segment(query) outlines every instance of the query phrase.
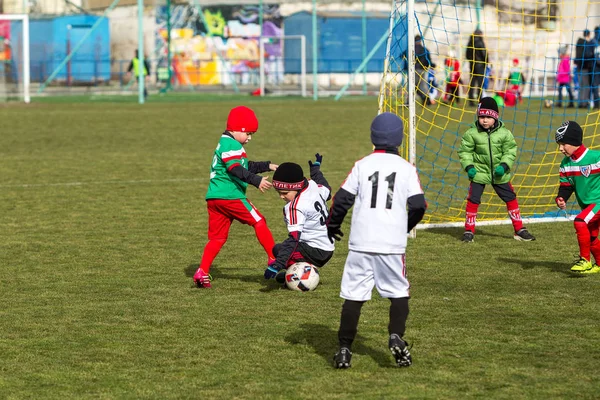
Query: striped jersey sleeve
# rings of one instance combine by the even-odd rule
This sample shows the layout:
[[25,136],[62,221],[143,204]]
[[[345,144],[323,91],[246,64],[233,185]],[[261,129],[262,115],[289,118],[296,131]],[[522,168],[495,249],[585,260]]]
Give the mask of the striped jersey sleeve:
[[289,232],[302,232],[304,226],[305,220],[305,216],[301,209],[298,207],[300,198],[300,195],[292,201],[286,204],[284,208],[284,216],[287,226]]

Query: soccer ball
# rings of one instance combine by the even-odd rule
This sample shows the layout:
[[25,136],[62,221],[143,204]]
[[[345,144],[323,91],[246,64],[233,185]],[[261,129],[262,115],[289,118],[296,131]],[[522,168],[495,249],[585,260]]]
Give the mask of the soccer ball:
[[317,268],[310,264],[305,262],[299,262],[292,265],[286,270],[285,281],[287,287],[292,290],[301,291],[308,291],[315,290],[319,284],[320,278],[319,273]]
[[551,100],[545,100],[544,103],[545,108],[551,108],[553,105],[553,101]]

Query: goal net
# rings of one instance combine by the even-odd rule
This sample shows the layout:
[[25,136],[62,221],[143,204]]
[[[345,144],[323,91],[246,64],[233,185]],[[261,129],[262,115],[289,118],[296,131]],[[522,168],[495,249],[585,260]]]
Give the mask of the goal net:
[[[469,183],[467,175],[461,167],[457,152],[460,146],[462,135],[475,121],[476,103],[484,95],[494,97],[500,105],[500,118],[512,132],[518,145],[518,157],[512,169],[512,183],[517,194],[522,216],[533,221],[563,220],[578,209],[573,195],[566,213],[559,213],[554,201],[558,186],[558,167],[563,157],[554,141],[554,132],[564,120],[577,120],[584,129],[584,144],[592,148],[599,146],[600,99],[597,94],[600,81],[600,59],[597,49],[600,38],[600,4],[586,1],[566,0],[481,0],[397,1],[393,2],[385,67],[381,85],[379,110],[397,113],[406,123],[405,153],[417,166],[429,206],[424,222],[430,226],[459,226],[464,223],[466,200]],[[509,223],[506,206],[489,186],[485,189],[477,219],[486,223]],[[424,56],[414,44],[417,34],[421,37],[421,44],[429,51],[430,69],[415,70],[415,59]]]
[[0,102],[13,101],[23,101],[29,104],[30,98],[29,37],[29,21],[27,15],[0,15]]

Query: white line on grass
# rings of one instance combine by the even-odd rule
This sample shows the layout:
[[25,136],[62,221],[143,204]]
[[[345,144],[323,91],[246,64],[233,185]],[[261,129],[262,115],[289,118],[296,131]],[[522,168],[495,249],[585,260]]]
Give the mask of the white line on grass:
[[200,178],[180,178],[176,179],[153,180],[151,179],[139,180],[109,181],[76,182],[54,183],[25,184],[18,184],[0,185],[0,188],[24,188],[47,187],[60,187],[96,185],[127,184],[161,183],[178,182],[194,182],[205,181],[208,179]]

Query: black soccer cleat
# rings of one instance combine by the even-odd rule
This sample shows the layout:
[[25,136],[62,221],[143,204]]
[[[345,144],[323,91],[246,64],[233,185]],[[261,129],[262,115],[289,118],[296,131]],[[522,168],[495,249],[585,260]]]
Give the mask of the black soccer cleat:
[[522,228],[514,234],[514,239],[520,241],[532,241],[536,240],[535,238],[526,228]]
[[334,368],[339,369],[346,369],[351,367],[351,363],[352,353],[349,349],[345,347],[341,347],[338,352],[334,355],[333,362]]
[[469,231],[465,231],[462,237],[462,242],[470,243],[474,241],[474,235],[473,233]]
[[389,340],[389,348],[391,352],[395,359],[396,363],[398,367],[409,367],[412,363],[412,358],[408,348],[408,343],[401,339],[399,335],[395,334],[391,334]]

